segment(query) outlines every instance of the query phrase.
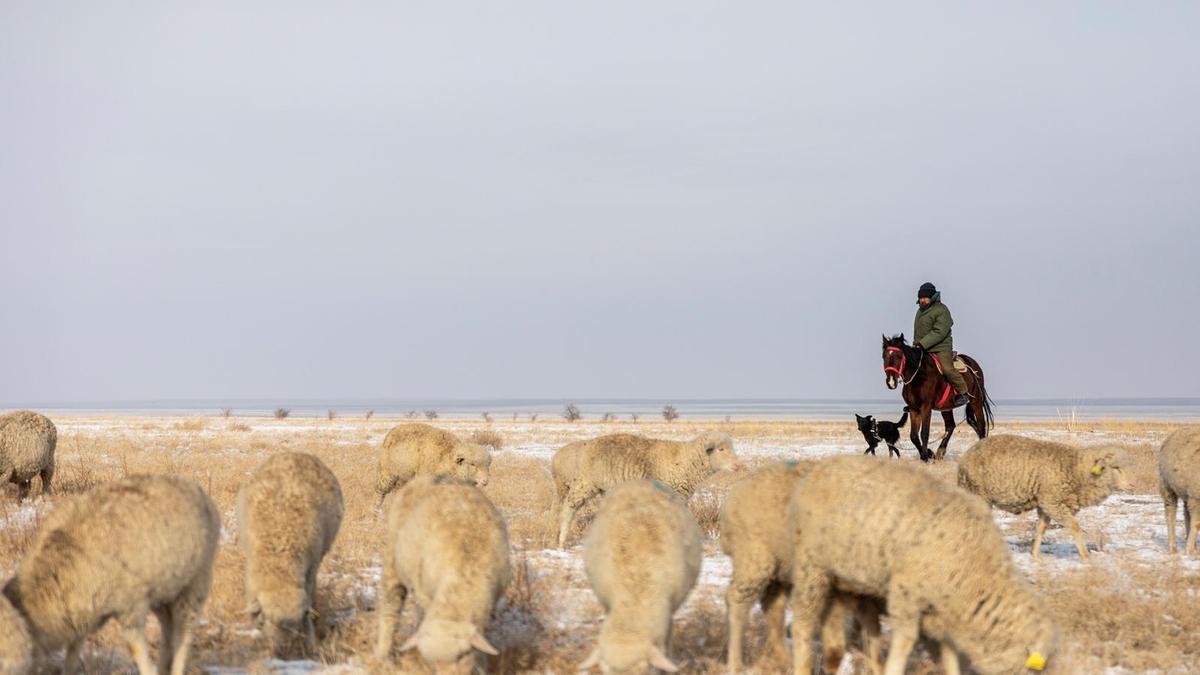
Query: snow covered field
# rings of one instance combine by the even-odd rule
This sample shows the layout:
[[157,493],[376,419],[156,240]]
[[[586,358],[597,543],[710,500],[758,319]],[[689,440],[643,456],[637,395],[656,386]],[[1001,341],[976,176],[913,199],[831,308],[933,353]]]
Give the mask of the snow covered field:
[[[176,472],[193,477],[208,489],[227,517],[212,595],[192,663],[213,672],[367,672],[382,668],[369,657],[373,642],[375,589],[379,576],[379,523],[373,494],[375,446],[397,419],[287,419],[123,417],[55,418],[59,431],[59,488],[66,494],[130,472]],[[1154,451],[1171,427],[1163,423],[1087,422],[1076,425],[1040,422],[996,429],[1074,443],[1118,442],[1130,446],[1135,459],[1135,493],[1113,497],[1099,507],[1083,511],[1079,518],[1094,554],[1091,563],[1080,562],[1068,532],[1056,527],[1048,532],[1040,563],[1028,555],[1035,517],[994,513],[1020,567],[1041,590],[1063,628],[1063,662],[1071,672],[1194,672],[1200,663],[1200,560],[1167,556],[1163,511],[1154,481]],[[862,452],[866,445],[851,423],[766,421],[599,422],[438,420],[434,423],[464,435],[488,429],[503,438],[486,491],[508,517],[517,579],[497,610],[488,638],[505,652],[492,666],[498,672],[569,672],[585,656],[597,631],[601,610],[588,588],[580,556],[578,527],[569,550],[554,549],[555,515],[548,459],[559,446],[574,440],[617,431],[684,439],[703,429],[723,429],[733,435],[737,452],[753,466],[777,460]],[[310,661],[272,661],[242,610],[241,558],[235,547],[232,502],[241,479],[271,452],[295,449],[319,454],[337,474],[347,495],[347,520],[320,576],[321,650]],[[699,584],[679,614],[673,654],[687,672],[719,672],[724,644],[723,594],[731,569],[715,537],[715,517],[725,492],[738,475],[717,474],[693,498],[693,510],[710,537]],[[0,502],[0,574],[9,575],[53,500],[15,505],[15,491],[9,488]],[[91,641],[86,659],[92,672],[129,666],[117,632],[110,626]],[[970,429],[960,425],[946,461],[929,470],[953,481],[954,459],[975,439]],[[912,667],[935,673],[938,667],[917,654]],[[916,456],[906,439],[900,443],[905,462]],[[421,670],[415,659],[399,663],[401,670]]]

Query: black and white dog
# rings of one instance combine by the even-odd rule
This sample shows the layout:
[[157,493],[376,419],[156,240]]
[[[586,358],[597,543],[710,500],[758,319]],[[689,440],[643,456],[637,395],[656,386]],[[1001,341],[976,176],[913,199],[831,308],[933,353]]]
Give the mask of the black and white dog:
[[909,408],[905,405],[902,416],[898,422],[882,421],[877,421],[871,416],[861,416],[856,414],[858,428],[863,434],[870,447],[863,453],[875,455],[876,446],[881,442],[885,442],[888,447],[890,458],[893,452],[896,457],[900,458],[900,451],[895,447],[900,437],[900,428],[906,424]]

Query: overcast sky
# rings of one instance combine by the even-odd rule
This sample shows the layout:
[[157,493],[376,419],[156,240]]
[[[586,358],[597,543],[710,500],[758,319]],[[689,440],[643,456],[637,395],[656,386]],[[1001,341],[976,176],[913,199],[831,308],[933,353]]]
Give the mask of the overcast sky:
[[955,344],[982,362],[994,397],[1200,396],[1195,357],[1200,327],[1200,4],[1190,2],[881,3],[871,8],[826,3],[687,2],[277,3],[77,3],[3,2],[0,15],[0,404],[188,398],[763,397],[885,397],[879,334],[911,331],[916,287],[931,279],[953,312]]

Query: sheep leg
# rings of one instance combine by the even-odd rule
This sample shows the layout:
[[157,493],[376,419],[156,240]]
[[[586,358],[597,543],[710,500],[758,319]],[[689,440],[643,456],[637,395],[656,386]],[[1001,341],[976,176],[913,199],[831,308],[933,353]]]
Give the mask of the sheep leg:
[[1071,532],[1079,553],[1081,559],[1086,561],[1089,557],[1085,540],[1080,526],[1073,514],[1067,514],[1066,516],[1069,528]]
[[139,671],[140,675],[157,675],[157,671],[149,656],[149,648],[145,637],[144,624],[145,617],[143,615],[141,624],[136,624],[125,627],[123,622],[123,632]]
[[1185,549],[1188,555],[1197,555],[1196,545],[1198,532],[1200,530],[1200,519],[1192,518],[1191,514],[1200,508],[1200,498],[1193,498],[1189,497],[1185,505],[1185,513],[1188,523],[1188,534],[1185,546]]
[[846,621],[848,617],[848,601],[845,597],[835,594],[827,609],[821,628],[821,637],[824,667],[827,673],[836,673],[846,653]]
[[793,649],[793,675],[810,675],[812,671],[812,638],[818,622],[826,612],[830,593],[830,580],[819,574],[805,574],[801,562],[797,560],[790,605],[793,613],[792,635]]
[[788,590],[784,585],[777,582],[771,582],[762,592],[760,599],[766,630],[766,641],[764,648],[766,655],[775,664],[786,664],[788,657],[788,651],[786,637],[785,615],[788,599]]
[[[751,603],[755,593],[753,588],[747,588],[736,579],[730,582],[726,595],[728,635],[727,660],[727,667],[731,675],[740,672],[742,667],[743,653],[743,637],[745,629],[745,624]],[[766,610],[765,592],[764,594],[764,615]]]
[[1039,509],[1038,512],[1038,521],[1035,530],[1035,534],[1032,545],[1031,553],[1034,560],[1039,559],[1041,546],[1045,531],[1049,523],[1049,516]]
[[305,635],[306,643],[306,647],[310,656],[315,655],[317,645],[315,625],[317,613],[315,609],[316,583],[317,566],[314,564],[308,570],[306,576],[306,590],[308,598],[308,610],[305,614],[304,620],[306,631]]
[[960,675],[961,672],[958,654],[948,642],[940,642],[940,658],[943,671],[947,675]]
[[869,671],[878,674],[881,655],[881,633],[879,619],[879,604],[872,599],[860,598],[858,605],[858,616],[861,629],[864,652],[869,663]]
[[[1163,496],[1167,529],[1168,547],[1168,552],[1172,554],[1177,553],[1176,526],[1176,517],[1178,502],[1178,496],[1164,490]],[[1185,513],[1187,508],[1185,503]]]
[[[1184,535],[1185,545],[1188,536],[1191,531],[1191,521],[1192,511],[1189,507],[1187,499],[1183,499],[1184,523]],[[1187,553],[1186,549],[1184,553]]]
[[40,471],[41,485],[41,496],[53,496],[52,481],[55,471],[55,467],[53,463],[50,463]]
[[78,640],[68,644],[65,656],[63,670],[63,675],[73,675],[81,664],[81,653],[83,644],[83,640]]
[[376,650],[375,655],[381,661],[387,661],[392,648],[398,619],[402,611],[407,594],[407,588],[400,583],[392,569],[391,561],[386,561],[380,591],[379,620]]
[[160,626],[160,640],[157,672],[161,675],[167,675],[170,671],[173,656],[174,624],[172,613],[169,606],[163,606],[153,609]]
[[29,496],[31,489],[31,480],[26,480],[18,482],[18,502],[22,502]]
[[916,622],[909,620],[901,620],[896,616],[892,622],[892,638],[887,660],[884,671],[885,675],[904,675],[907,661],[919,634]]

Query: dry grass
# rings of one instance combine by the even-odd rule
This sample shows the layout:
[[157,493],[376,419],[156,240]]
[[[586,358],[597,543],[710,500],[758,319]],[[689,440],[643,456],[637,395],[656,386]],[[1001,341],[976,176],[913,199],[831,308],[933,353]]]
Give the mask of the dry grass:
[[[373,487],[377,443],[398,418],[319,418],[296,419],[124,418],[61,422],[56,487],[61,495],[74,494],[130,473],[173,473],[194,479],[207,489],[224,515],[227,532],[219,552],[205,624],[198,631],[193,661],[198,666],[232,666],[265,672],[268,655],[264,641],[252,631],[244,610],[242,558],[232,538],[234,498],[241,481],[269,455],[283,451],[308,451],[322,458],[340,479],[346,499],[346,515],[337,541],[321,570],[317,602],[321,663],[353,665],[376,673],[384,668],[370,659],[375,634],[375,595],[382,540]],[[557,537],[554,487],[547,461],[507,450],[496,453],[487,493],[506,516],[514,553],[514,582],[496,612],[491,635],[504,653],[489,664],[495,672],[573,672],[593,644],[599,611],[577,569],[547,570],[544,559]],[[1195,602],[1200,573],[1175,566],[1160,569],[1132,563],[1088,568],[1033,578],[1063,628],[1067,672],[1095,672],[1109,666],[1183,673],[1200,661],[1200,603]],[[784,448],[796,443],[855,442],[852,422],[703,421],[569,422],[552,418],[542,422],[492,420],[438,420],[438,424],[464,437],[486,431],[498,436],[497,447],[556,446],[584,435],[623,431],[684,439],[711,427],[731,433],[736,442],[754,442]],[[687,672],[720,672],[724,641],[724,610],[719,593],[696,593],[678,617],[673,655]],[[0,578],[11,574],[52,503],[16,506],[14,486],[5,486],[0,496]],[[1136,491],[1156,495],[1155,461],[1158,443],[1168,426],[1119,424],[1108,427],[1098,424],[1067,439],[1085,441],[1094,433],[1125,434],[1141,440],[1131,444]],[[117,630],[111,625],[90,640],[85,659],[90,673],[127,669],[132,666]],[[708,536],[715,536],[720,506],[736,475],[718,474],[701,486],[691,502],[692,511]],[[575,599],[582,622],[565,628],[559,623],[565,594]],[[953,482],[956,464],[951,460],[931,467],[936,475]],[[917,655],[911,665],[916,672],[937,672],[929,659]],[[591,515],[584,510],[572,538],[577,542]],[[396,666],[406,671],[423,672],[411,657]],[[774,457],[747,457],[750,466],[773,461]],[[412,629],[413,611],[409,610],[401,634]],[[1031,430],[1031,425],[1005,425],[1005,430]],[[530,557],[543,556],[536,571]]]

